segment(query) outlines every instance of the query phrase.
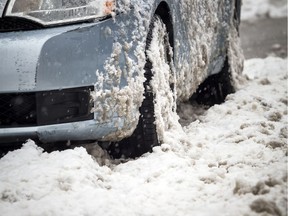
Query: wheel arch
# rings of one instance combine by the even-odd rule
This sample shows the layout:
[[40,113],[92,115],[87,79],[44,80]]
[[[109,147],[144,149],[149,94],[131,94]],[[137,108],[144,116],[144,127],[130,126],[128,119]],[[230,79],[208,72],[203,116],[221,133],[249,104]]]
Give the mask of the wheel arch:
[[168,32],[169,38],[169,42],[174,52],[174,32],[172,16],[171,16],[172,14],[168,4],[164,1],[163,1],[159,3],[155,11],[154,15],[158,15],[161,19],[165,25]]
[[235,0],[234,13],[234,20],[236,28],[239,34],[239,27],[241,20],[241,12],[242,0]]

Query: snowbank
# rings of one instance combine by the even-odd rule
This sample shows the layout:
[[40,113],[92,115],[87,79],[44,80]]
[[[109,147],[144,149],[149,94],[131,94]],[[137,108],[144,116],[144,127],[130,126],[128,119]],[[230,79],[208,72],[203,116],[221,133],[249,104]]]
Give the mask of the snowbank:
[[197,121],[192,122],[184,127],[176,125],[165,132],[165,143],[160,147],[154,148],[154,152],[145,155],[140,158],[122,163],[110,160],[96,145],[93,149],[95,158],[87,153],[84,147],[59,152],[45,153],[30,140],[22,148],[9,153],[0,160],[0,207],[1,215],[17,215],[21,216],[46,215],[92,215],[126,215],[198,215],[258,215],[258,213],[274,215],[287,215],[287,106],[288,102],[287,93],[287,59],[271,58],[264,59],[252,59],[245,62],[245,68],[244,72],[251,79],[244,84],[238,92],[229,96],[224,104],[214,106],[199,116]]
[[243,20],[252,21],[258,18],[262,18],[269,17],[274,18],[287,17],[287,0],[243,0],[241,15],[241,19]]

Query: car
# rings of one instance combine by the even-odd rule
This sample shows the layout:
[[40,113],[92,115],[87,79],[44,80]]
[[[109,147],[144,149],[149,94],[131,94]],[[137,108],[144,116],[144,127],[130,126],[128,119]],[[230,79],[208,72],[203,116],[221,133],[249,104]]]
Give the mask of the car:
[[[241,52],[237,50],[239,36],[238,29],[240,21],[241,0],[78,0],[0,0],[0,146],[11,145],[33,138],[39,143],[54,143],[70,141],[98,141],[105,144],[113,157],[138,157],[161,143],[161,132],[157,128],[157,114],[155,109],[157,102],[157,96],[167,97],[173,105],[169,109],[175,110],[175,102],[188,100],[192,96],[200,103],[222,103],[228,94],[234,92],[237,73],[241,72]],[[160,93],[160,86],[166,81],[166,93]],[[159,74],[158,83],[152,83]]]

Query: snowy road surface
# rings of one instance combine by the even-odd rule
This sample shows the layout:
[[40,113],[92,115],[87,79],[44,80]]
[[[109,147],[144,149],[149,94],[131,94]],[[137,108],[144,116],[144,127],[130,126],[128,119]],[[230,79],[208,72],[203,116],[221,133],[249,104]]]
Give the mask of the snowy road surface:
[[[225,103],[211,107],[207,112],[199,116],[198,120],[183,127],[176,124],[165,133],[165,144],[155,148],[153,153],[149,153],[138,159],[119,164],[110,160],[95,145],[92,153],[96,158],[91,157],[83,147],[61,152],[44,153],[32,141],[28,141],[22,148],[9,153],[0,160],[0,209],[1,215],[17,215],[21,216],[30,215],[85,215],[89,216],[102,215],[158,215],[198,215],[287,215],[287,106],[288,102],[287,93],[287,60],[272,57],[265,59],[252,59],[245,62],[245,72],[250,79],[234,94],[230,95]],[[186,109],[186,117],[189,121],[189,113],[190,109]]]
[[242,45],[246,59],[254,58],[259,57],[264,58],[268,56],[274,56],[287,57],[287,0],[243,0],[241,16],[242,19],[240,27],[240,34]]
[[252,22],[242,21],[240,28],[240,34],[241,42],[245,57],[247,59],[259,57],[264,58],[268,56],[272,56],[287,57],[287,18],[267,19],[261,19],[256,22]]

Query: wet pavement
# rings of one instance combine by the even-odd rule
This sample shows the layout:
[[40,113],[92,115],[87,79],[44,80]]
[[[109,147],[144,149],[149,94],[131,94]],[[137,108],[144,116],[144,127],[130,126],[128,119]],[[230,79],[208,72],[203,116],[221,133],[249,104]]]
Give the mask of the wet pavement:
[[267,18],[265,19],[260,19],[252,22],[242,21],[240,28],[240,36],[243,49],[244,53],[246,59],[255,58],[264,58],[268,56],[272,56],[287,57],[287,18],[279,18],[275,19]]

